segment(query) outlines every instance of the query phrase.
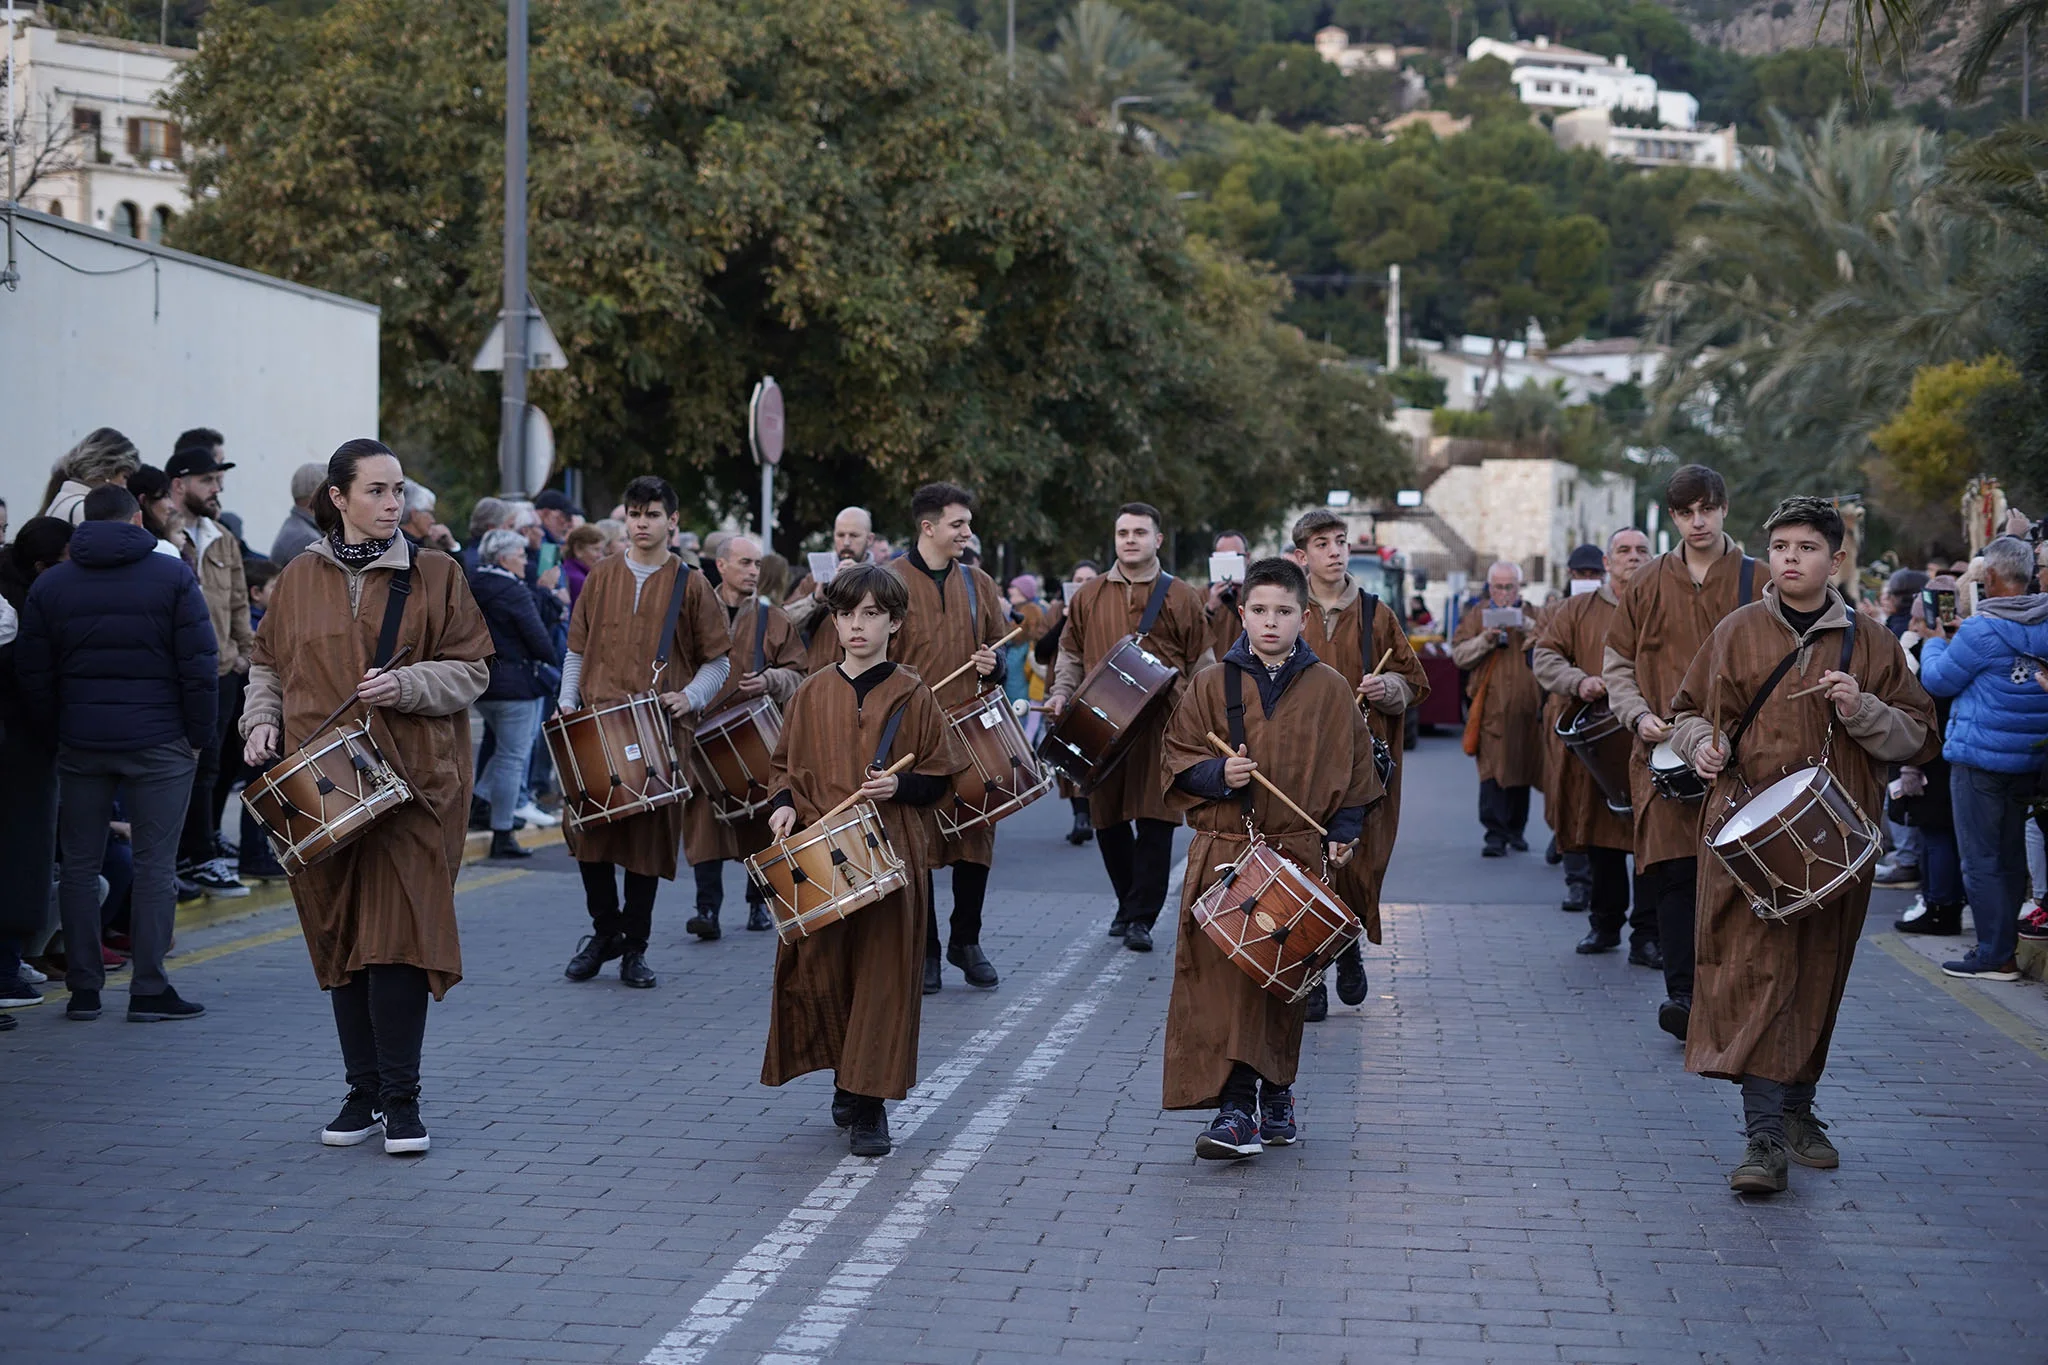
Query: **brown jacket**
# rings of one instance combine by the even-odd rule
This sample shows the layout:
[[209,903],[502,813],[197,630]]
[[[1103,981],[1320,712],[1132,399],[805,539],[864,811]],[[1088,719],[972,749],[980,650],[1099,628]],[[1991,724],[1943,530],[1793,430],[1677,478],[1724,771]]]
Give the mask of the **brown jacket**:
[[[218,666],[221,677],[246,665],[254,642],[244,564],[238,539],[219,522],[211,522],[216,533],[198,557],[197,575],[215,632],[219,652]],[[192,536],[196,528],[187,528],[185,535]]]
[[[741,702],[736,692],[742,676],[759,672],[767,686],[766,697],[784,708],[805,676],[803,643],[784,611],[753,596],[743,600],[735,611],[718,599],[719,610],[726,616],[732,669],[719,693],[701,714],[705,719]],[[744,822],[719,821],[713,814],[707,778],[694,763],[689,773],[694,794],[684,807],[684,846],[686,858],[691,865],[750,856],[768,843],[765,816]],[[757,652],[757,622],[767,623]]]
[[1380,893],[1398,834],[1403,773],[1404,712],[1422,703],[1430,693],[1426,675],[1389,603],[1377,602],[1369,649],[1360,641],[1363,593],[1347,576],[1345,590],[1336,603],[1328,606],[1311,600],[1302,637],[1323,661],[1339,671],[1355,691],[1368,671],[1391,649],[1393,653],[1381,675],[1394,686],[1394,694],[1385,701],[1371,704],[1366,713],[1372,733],[1388,745],[1397,763],[1384,798],[1367,818],[1363,846],[1351,862],[1332,874],[1332,884],[1365,925],[1370,942],[1381,942],[1379,907]]
[[[1532,671],[1550,697],[1544,716],[1545,733],[1553,738],[1563,716],[1580,705],[1579,686],[1588,677],[1600,677],[1607,637],[1618,601],[1610,585],[1603,583],[1597,591],[1566,599],[1547,612],[1532,653]],[[1561,850],[1575,852],[1590,848],[1629,850],[1633,842],[1631,817],[1609,811],[1604,794],[1583,762],[1566,751],[1557,756],[1552,777],[1545,790],[1545,806]]]
[[[1771,589],[1763,600],[1737,610],[1718,625],[1677,691],[1675,745],[1689,756],[1705,738],[1730,731],[1779,662],[1797,646],[1802,657],[1771,693],[1739,744],[1735,765],[1715,782],[1705,804],[1709,836],[1741,802],[1790,772],[1822,761],[1866,815],[1881,819],[1886,765],[1930,758],[1940,745],[1933,703],[1912,674],[1900,645],[1880,622],[1858,621],[1849,669],[1864,693],[1856,715],[1844,722],[1824,695],[1793,696],[1838,665],[1848,612],[1839,596],[1804,638],[1795,637]],[[1871,865],[1821,906],[1789,921],[1767,921],[1757,916],[1718,858],[1702,849],[1697,901],[1695,990],[1686,1046],[1687,1070],[1733,1080],[1749,1073],[1785,1083],[1812,1082],[1820,1077],[1869,900],[1874,869]]]
[[[1234,1062],[1245,1062],[1274,1084],[1290,1085],[1296,1074],[1303,1021],[1303,1004],[1287,1004],[1265,990],[1215,946],[1193,919],[1193,904],[1245,850],[1249,842],[1239,800],[1210,801],[1175,786],[1178,775],[1218,755],[1205,735],[1228,736],[1224,678],[1229,663],[1204,668],[1189,685],[1167,728],[1157,779],[1166,803],[1185,816],[1194,833],[1184,879],[1165,1043],[1163,1108],[1206,1108],[1215,1106]],[[1261,773],[1322,824],[1343,808],[1366,805],[1383,792],[1372,763],[1371,736],[1351,686],[1338,671],[1318,662],[1292,678],[1267,717],[1254,678],[1243,676],[1245,744]],[[1251,821],[1270,843],[1318,875],[1324,870],[1324,839],[1254,782]]]
[[[1617,596],[1617,608],[1607,641],[1602,671],[1613,713],[1633,732],[1642,714],[1670,717],[1673,696],[1702,645],[1720,621],[1741,604],[1741,548],[1724,534],[1724,551],[1697,585],[1685,563],[1682,545],[1641,567]],[[1676,801],[1658,795],[1650,782],[1647,764],[1650,747],[1637,740],[1631,764],[1635,863],[1639,872],[1661,862],[1698,856],[1701,804]],[[1755,562],[1752,574],[1752,599],[1761,592],[1768,579],[1767,566]]]
[[[774,965],[770,1023],[761,1076],[763,1083],[777,1086],[812,1071],[834,1070],[837,1085],[859,1095],[901,1099],[916,1082],[928,872],[939,843],[933,810],[891,801],[877,806],[891,845],[905,864],[909,887],[795,942],[779,944]],[[777,792],[788,791],[795,805],[798,831],[807,827],[861,785],[891,713],[904,711],[889,757],[918,756],[910,772],[947,777],[967,767],[968,757],[926,686],[909,670],[898,667],[857,705],[852,684],[836,667],[810,675],[791,698],[774,758]]]
[[[635,581],[624,555],[607,557],[591,570],[578,597],[569,627],[568,650],[582,656],[582,673],[576,696],[582,706],[609,704],[648,690],[664,693],[682,690],[702,667],[730,652],[730,634],[725,614],[702,571],[690,570],[667,664],[656,682],[654,663],[676,579],[685,566],[674,556],[644,581],[635,604]],[[615,864],[634,874],[675,878],[685,813],[682,802],[641,814],[564,834],[571,856],[580,862]],[[689,753],[690,723],[674,722],[678,755]]]
[[[1069,701],[1087,673],[1125,637],[1137,631],[1155,580],[1131,581],[1118,563],[1076,592],[1061,636],[1051,695]],[[1165,801],[1157,780],[1164,720],[1149,723],[1132,742],[1124,759],[1089,795],[1091,821],[1098,829],[1141,818],[1179,822],[1178,812]],[[1203,596],[1179,578],[1173,580],[1145,648],[1167,666],[1180,670],[1184,680],[1174,688],[1177,697],[1186,679],[1212,660]]]
[[[365,965],[403,963],[424,969],[437,999],[463,976],[452,889],[461,866],[473,780],[467,708],[487,687],[491,637],[458,562],[435,550],[419,549],[397,643],[412,650],[396,673],[402,688],[396,707],[376,709],[373,733],[415,796],[354,843],[293,877],[291,885],[316,978],[323,989],[340,986]],[[393,572],[405,565],[404,539],[362,571],[344,570],[323,537],[283,568],[253,645],[251,677],[241,725],[243,736],[260,724],[278,725],[287,756],[315,737],[311,729],[354,691],[374,658]]]
[[1452,656],[1468,672],[1467,695],[1479,699],[1481,718],[1477,756],[1478,776],[1505,788],[1541,785],[1545,770],[1545,752],[1541,734],[1543,696],[1528,662],[1528,651],[1540,624],[1540,612],[1526,603],[1518,603],[1525,615],[1526,627],[1509,632],[1507,646],[1493,645],[1484,635],[1483,614],[1490,603],[1484,599],[1464,612],[1452,642]]

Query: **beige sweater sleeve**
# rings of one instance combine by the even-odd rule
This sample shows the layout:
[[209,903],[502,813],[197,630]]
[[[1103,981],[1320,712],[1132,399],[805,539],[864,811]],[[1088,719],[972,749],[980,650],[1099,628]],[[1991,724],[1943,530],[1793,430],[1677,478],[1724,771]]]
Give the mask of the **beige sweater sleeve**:
[[1560,696],[1577,697],[1580,684],[1590,675],[1575,666],[1561,653],[1546,646],[1538,646],[1533,649],[1531,664],[1532,670],[1539,684],[1546,691]]
[[1874,693],[1864,692],[1855,715],[1843,723],[1845,730],[1860,746],[1874,757],[1886,762],[1905,762],[1918,754],[1927,742],[1927,725],[1920,718],[1885,702]]
[[1610,709],[1616,718],[1633,731],[1641,717],[1656,712],[1644,699],[1638,686],[1634,660],[1623,656],[1609,643],[1604,652],[1602,679],[1607,689]]
[[1498,647],[1489,633],[1483,630],[1466,639],[1452,644],[1451,653],[1454,661],[1463,669],[1469,670],[1475,667]]
[[247,679],[243,711],[238,724],[238,731],[245,740],[252,729],[259,725],[282,726],[282,705],[281,692],[275,670],[267,665],[253,664]]
[[1406,678],[1390,673],[1377,675],[1388,687],[1387,694],[1380,699],[1369,703],[1373,709],[1391,716],[1403,715],[1412,703],[1412,693]]
[[448,716],[467,709],[489,685],[488,660],[470,661],[430,661],[401,667],[393,671],[400,681],[400,696],[395,709],[403,712],[433,716]]

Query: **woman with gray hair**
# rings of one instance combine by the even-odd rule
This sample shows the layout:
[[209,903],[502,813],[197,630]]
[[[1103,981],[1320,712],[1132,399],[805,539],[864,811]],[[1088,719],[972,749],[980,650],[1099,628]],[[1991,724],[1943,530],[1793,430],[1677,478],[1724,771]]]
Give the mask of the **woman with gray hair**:
[[109,484],[125,485],[127,479],[142,463],[136,446],[122,433],[110,427],[102,427],[93,431],[67,453],[60,465],[63,480],[44,515],[64,519],[76,527],[83,519],[83,500],[92,489]]
[[473,706],[484,724],[472,727],[473,744],[480,745],[485,724],[493,735],[493,752],[478,779],[478,792],[490,804],[491,858],[514,859],[531,856],[513,837],[514,824],[545,702],[559,683],[559,658],[525,578],[527,543],[521,532],[500,528],[485,532],[477,547],[478,568],[471,577],[471,589],[492,636],[495,654],[490,663],[490,682]]

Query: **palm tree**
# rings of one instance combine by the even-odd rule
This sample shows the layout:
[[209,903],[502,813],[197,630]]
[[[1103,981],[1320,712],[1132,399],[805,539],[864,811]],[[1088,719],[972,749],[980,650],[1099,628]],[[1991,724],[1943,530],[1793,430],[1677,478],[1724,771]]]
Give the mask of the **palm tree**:
[[1167,114],[1193,94],[1182,59],[1149,35],[1128,13],[1104,0],[1082,0],[1071,13],[1057,21],[1055,49],[1039,61],[1039,85],[1052,100],[1070,109],[1083,123],[1109,125]]

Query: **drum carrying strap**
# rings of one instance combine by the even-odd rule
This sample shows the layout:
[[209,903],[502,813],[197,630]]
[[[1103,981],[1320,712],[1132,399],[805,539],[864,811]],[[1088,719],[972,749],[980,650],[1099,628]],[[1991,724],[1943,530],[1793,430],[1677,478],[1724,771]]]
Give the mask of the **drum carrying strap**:
[[406,566],[391,573],[387,599],[372,666],[379,669],[386,667],[396,650],[399,631],[412,584],[414,550],[410,541],[406,541]]
[[[1738,743],[1759,713],[1763,704],[1793,666],[1804,648],[1804,644],[1797,646],[1779,663],[1753,698],[1729,734],[1728,751],[1732,765]],[[1845,604],[1847,615],[1840,652],[1839,671],[1846,673],[1850,671],[1856,635],[1856,611]]]
[[679,562],[679,568],[674,581],[656,654],[653,663],[653,670],[656,677],[662,672],[669,658],[678,626],[681,610],[687,591],[691,566],[686,562]]
[[1372,674],[1375,662],[1372,652],[1373,637],[1379,600],[1376,595],[1361,590],[1361,641],[1362,677]]
[[756,624],[753,656],[754,662],[752,672],[757,675],[766,673],[765,638],[768,625],[768,605],[766,601],[757,597],[755,603]]
[[1163,608],[1173,577],[1161,569],[1158,573],[1136,631],[1139,636],[1147,636],[1154,627]]
[[1738,606],[1749,604],[1753,599],[1754,581],[1757,559],[1744,555],[1739,564],[1739,581]]
[[[1247,743],[1244,721],[1243,674],[1241,667],[1226,659],[1223,678],[1225,693],[1227,733],[1233,752]],[[1250,822],[1254,796],[1251,783],[1247,783],[1235,793],[1246,821]]]
[[889,764],[889,756],[896,736],[903,720],[908,704],[907,700],[895,709],[887,718],[870,767],[874,770],[884,770]]

